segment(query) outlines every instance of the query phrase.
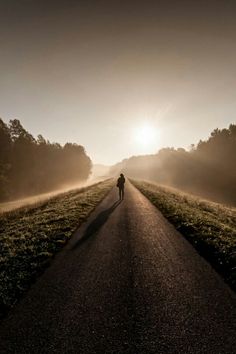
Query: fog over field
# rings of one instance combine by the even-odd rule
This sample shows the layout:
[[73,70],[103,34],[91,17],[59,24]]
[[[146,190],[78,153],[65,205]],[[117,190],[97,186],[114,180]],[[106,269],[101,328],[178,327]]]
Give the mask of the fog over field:
[[44,193],[32,196],[19,199],[13,201],[0,203],[0,213],[9,211],[23,207],[29,205],[37,204],[60,194],[66,193],[66,192],[90,186],[103,180],[104,178],[94,176],[94,177],[89,178],[86,182],[69,185],[63,187],[57,190],[48,193]]
[[232,204],[236,204],[235,139],[236,84],[234,79],[236,75],[236,2],[232,0],[166,1],[121,1],[95,0],[82,1],[66,0],[30,1],[2,0],[0,4],[1,51],[0,62],[0,203],[59,190],[66,186],[85,182],[92,176],[104,177],[109,173],[107,166],[111,166],[110,174],[117,176],[122,171],[129,176],[152,180],[215,200]]

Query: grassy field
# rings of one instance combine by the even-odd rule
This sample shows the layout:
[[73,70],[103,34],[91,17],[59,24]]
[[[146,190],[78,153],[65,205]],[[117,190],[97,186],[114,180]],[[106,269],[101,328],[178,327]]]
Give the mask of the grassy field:
[[22,294],[45,268],[49,263],[55,253],[59,251],[65,244],[79,225],[83,222],[94,208],[105,196],[114,184],[114,180],[110,179],[91,186],[62,194],[40,203],[12,211],[0,214],[0,318],[15,304]]
[[149,199],[176,228],[180,232],[186,237],[202,256],[206,258],[213,266],[224,278],[231,287],[236,291],[236,208],[229,208],[223,205],[204,200],[179,191],[173,188],[169,188],[145,181],[130,180],[134,185]]

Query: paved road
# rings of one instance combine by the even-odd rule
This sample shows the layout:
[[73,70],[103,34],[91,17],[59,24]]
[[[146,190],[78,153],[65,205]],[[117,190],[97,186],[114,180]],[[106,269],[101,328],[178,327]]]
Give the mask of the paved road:
[[80,228],[64,251],[55,258],[52,265],[36,283],[21,302],[2,324],[1,329],[0,353],[65,353],[106,354],[119,353],[146,354],[199,353],[216,354],[235,353],[236,343],[235,335],[236,305],[235,296],[206,261],[200,257],[191,246],[163,217],[140,192],[131,185],[127,184],[125,200],[120,203],[116,201],[118,192],[114,188],[99,206],[86,223]]

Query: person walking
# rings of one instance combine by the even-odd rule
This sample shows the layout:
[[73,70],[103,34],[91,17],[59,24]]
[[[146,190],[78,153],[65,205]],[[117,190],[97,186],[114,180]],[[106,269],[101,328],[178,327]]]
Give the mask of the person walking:
[[124,190],[125,178],[123,174],[121,172],[120,176],[117,181],[117,186],[119,189],[119,199],[121,199],[119,200],[124,199]]

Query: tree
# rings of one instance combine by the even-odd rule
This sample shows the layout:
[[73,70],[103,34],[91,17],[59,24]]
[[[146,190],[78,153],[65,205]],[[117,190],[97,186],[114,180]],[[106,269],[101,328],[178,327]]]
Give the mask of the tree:
[[0,119],[0,199],[20,197],[39,193],[59,188],[66,184],[75,183],[87,179],[91,171],[91,161],[85,151],[84,147],[76,144],[68,143],[63,147],[57,143],[51,143],[45,139],[42,135],[38,135],[37,140],[22,126],[19,120],[15,119],[10,121],[9,127]]
[[0,119],[0,163],[2,164],[9,163],[10,153],[12,144],[11,143],[11,138],[10,131],[8,127],[3,121],[4,120]]

